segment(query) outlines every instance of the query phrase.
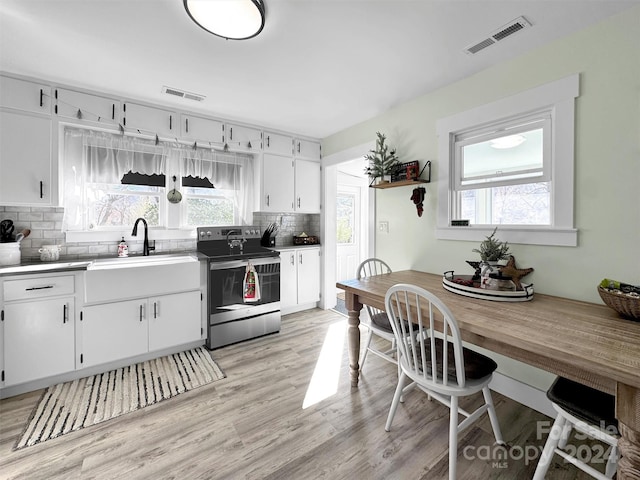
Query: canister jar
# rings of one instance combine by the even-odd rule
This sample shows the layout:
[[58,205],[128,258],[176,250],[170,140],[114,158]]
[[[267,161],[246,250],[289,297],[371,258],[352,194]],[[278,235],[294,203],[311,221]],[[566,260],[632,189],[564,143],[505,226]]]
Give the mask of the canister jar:
[[58,261],[60,254],[60,245],[44,245],[37,251],[40,253],[40,257],[41,261]]
[[512,276],[503,275],[500,273],[491,273],[487,284],[486,289],[492,290],[503,291],[516,291],[516,285],[512,280]]

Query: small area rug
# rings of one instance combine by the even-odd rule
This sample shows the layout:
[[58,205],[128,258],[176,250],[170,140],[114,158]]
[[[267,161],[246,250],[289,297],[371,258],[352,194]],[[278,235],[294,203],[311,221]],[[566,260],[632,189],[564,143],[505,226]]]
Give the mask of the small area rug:
[[32,413],[23,434],[13,449],[21,449],[137,410],[193,389],[221,379],[226,376],[203,347],[198,348],[162,357],[92,376],[48,387]]

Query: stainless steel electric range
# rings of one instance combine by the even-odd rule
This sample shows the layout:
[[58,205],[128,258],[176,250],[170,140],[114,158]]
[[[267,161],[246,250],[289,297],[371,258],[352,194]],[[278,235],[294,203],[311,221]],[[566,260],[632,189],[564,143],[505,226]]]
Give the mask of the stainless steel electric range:
[[[197,227],[197,251],[208,258],[209,273],[208,278],[208,335],[206,343],[207,348],[212,349],[279,331],[281,322],[280,303],[280,253],[260,245],[261,233],[259,227],[251,226],[227,226],[223,227]],[[255,269],[260,299],[246,302],[243,289],[247,267],[250,263]]]

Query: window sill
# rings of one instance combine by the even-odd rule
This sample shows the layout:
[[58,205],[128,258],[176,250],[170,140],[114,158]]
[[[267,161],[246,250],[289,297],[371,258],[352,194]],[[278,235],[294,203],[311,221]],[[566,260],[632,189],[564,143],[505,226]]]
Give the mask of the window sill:
[[[66,242],[71,243],[108,242],[117,242],[121,240],[123,236],[128,241],[138,240],[142,241],[144,237],[144,232],[140,230],[137,237],[132,237],[130,229],[128,228],[123,231],[119,230],[107,231],[71,231],[65,232],[66,238]],[[188,240],[196,238],[196,228],[170,229],[159,229],[149,228],[148,233],[149,240]]]
[[[498,231],[496,235],[501,241],[517,244],[523,244],[557,246],[577,246],[578,229],[568,228],[530,227],[518,227],[498,226]],[[479,242],[483,240],[493,232],[495,226],[473,226],[469,227],[438,227],[436,230],[436,238],[443,240],[458,240]]]

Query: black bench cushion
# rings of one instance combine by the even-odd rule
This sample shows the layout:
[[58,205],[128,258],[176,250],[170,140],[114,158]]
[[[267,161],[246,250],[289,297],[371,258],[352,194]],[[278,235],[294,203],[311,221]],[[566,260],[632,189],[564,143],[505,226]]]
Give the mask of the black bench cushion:
[[[393,335],[393,332],[390,321],[388,317],[386,312],[382,312],[372,315],[371,321],[376,327]],[[413,323],[413,329],[414,331],[418,329],[418,325]]]
[[611,395],[573,381],[563,377],[558,377],[547,392],[547,397],[553,402],[576,417],[586,422],[601,428],[604,423],[605,427],[617,427],[617,421],[615,418],[615,397]]
[[[484,378],[492,374],[497,368],[497,364],[493,359],[472,350],[463,347],[463,352],[465,372],[465,380],[476,380]],[[452,342],[447,342],[448,346],[447,353],[447,369],[448,381],[457,382],[455,359]],[[442,379],[443,362],[443,339],[435,339],[436,353],[436,361],[437,365],[436,370],[438,377]],[[428,339],[425,349],[428,360],[427,364],[431,364],[431,347]],[[421,353],[418,349],[418,357],[420,362]]]

